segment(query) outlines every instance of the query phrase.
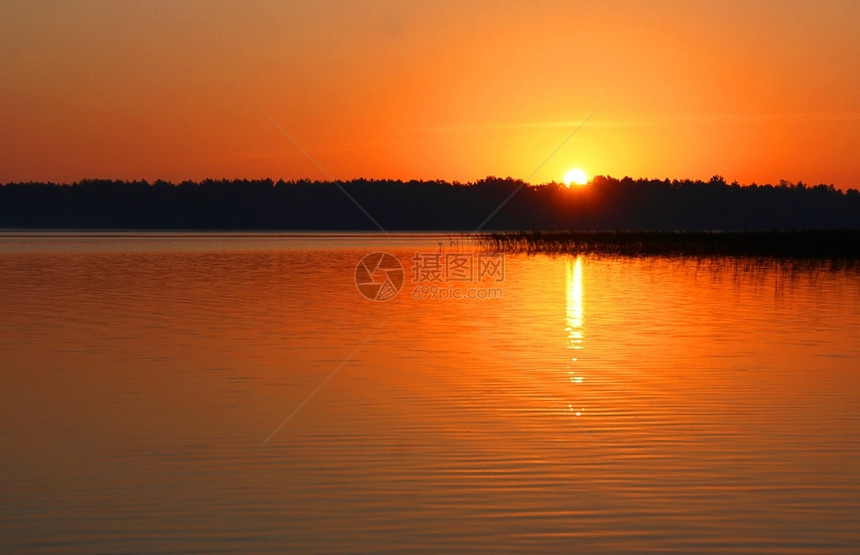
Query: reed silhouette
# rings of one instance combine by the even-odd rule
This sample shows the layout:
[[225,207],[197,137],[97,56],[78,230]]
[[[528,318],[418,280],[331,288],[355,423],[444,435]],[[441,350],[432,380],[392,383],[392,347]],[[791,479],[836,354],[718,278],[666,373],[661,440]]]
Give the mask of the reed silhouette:
[[497,232],[479,235],[475,240],[489,250],[496,252],[570,254],[589,254],[635,256],[713,256],[860,261],[860,230],[804,230],[800,231],[777,231],[759,232],[739,231],[717,232],[646,232],[640,231],[620,232]]

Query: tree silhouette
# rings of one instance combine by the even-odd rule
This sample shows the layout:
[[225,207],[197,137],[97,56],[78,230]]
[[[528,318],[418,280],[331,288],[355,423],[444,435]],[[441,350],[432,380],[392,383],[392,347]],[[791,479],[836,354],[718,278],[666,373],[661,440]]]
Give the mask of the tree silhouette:
[[[46,183],[11,183],[0,186],[0,228],[115,229],[312,230],[378,230],[375,224],[352,202],[351,197],[386,230],[472,231],[492,214],[483,230],[721,230],[860,229],[860,192],[853,189],[844,192],[823,184],[812,186],[782,180],[777,186],[727,184],[724,177],[715,174],[709,181],[632,179],[596,176],[587,187],[569,189],[556,183],[531,187],[520,180],[490,176],[472,183],[359,179],[346,182],[247,180],[207,180],[181,183],[88,179],[69,185]],[[513,193],[510,201],[499,207]]]

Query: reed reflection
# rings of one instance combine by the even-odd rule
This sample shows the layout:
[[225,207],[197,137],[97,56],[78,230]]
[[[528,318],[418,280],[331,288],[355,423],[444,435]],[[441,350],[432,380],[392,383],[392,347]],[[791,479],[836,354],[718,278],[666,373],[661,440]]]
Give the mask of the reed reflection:
[[[567,367],[570,383],[581,384],[584,379],[576,366],[578,362],[578,351],[583,350],[583,319],[584,315],[582,277],[582,256],[578,256],[574,259],[568,259],[566,267],[566,317],[567,347],[573,355],[568,362]],[[577,416],[581,416],[585,409],[577,410],[570,404],[568,409]]]

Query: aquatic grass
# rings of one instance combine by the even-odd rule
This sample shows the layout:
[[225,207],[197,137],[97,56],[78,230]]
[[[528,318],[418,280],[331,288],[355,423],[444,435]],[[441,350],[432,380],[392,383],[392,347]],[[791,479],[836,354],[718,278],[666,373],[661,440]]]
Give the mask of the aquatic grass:
[[512,253],[588,254],[632,256],[719,256],[846,260],[851,261],[860,260],[860,230],[800,230],[796,231],[745,231],[741,232],[697,231],[670,232],[660,231],[568,231],[554,232],[534,231],[494,232],[476,236],[476,242],[489,250]]

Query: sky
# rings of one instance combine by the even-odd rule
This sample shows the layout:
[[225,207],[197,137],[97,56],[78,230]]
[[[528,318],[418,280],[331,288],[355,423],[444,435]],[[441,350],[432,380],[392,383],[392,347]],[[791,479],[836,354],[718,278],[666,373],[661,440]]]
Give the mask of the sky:
[[543,183],[560,180],[574,166],[593,176],[708,179],[715,173],[744,184],[792,181],[860,189],[860,9],[857,0],[578,2],[311,1],[261,2],[3,1],[0,6],[0,182],[27,181],[73,182],[85,178],[195,180],[207,178],[338,179],[438,179],[466,182],[492,175]]

